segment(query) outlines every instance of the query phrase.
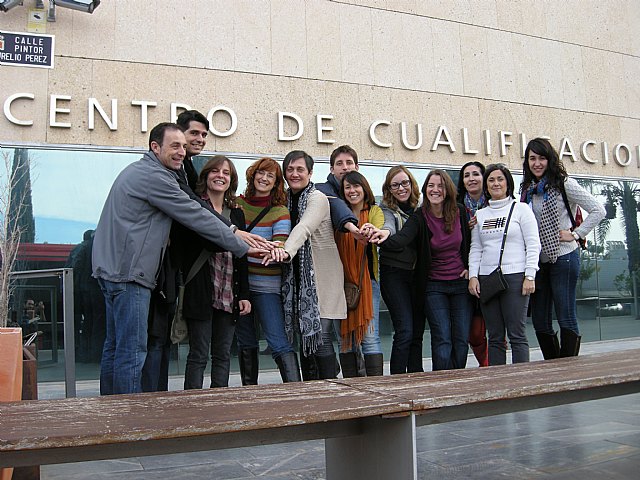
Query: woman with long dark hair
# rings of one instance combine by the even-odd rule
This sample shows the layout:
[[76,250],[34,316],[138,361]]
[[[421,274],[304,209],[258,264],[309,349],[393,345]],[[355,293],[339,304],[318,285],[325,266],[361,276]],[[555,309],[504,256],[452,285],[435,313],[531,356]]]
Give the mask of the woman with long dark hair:
[[[464,205],[467,215],[469,227],[472,230],[477,221],[476,212],[487,205],[487,200],[483,191],[483,177],[485,170],[485,166],[481,163],[477,161],[471,161],[462,166],[459,173],[458,184],[458,203]],[[486,336],[486,327],[479,303],[476,299],[474,309],[469,336],[469,343],[480,366],[488,366],[488,344]]]
[[[529,296],[535,289],[534,276],[536,271],[540,246],[535,218],[530,210],[514,199],[514,181],[509,169],[500,163],[487,166],[483,179],[483,192],[489,203],[488,207],[476,211],[477,222],[472,231],[472,239],[469,257],[469,292],[482,300],[482,311],[489,335],[489,365],[506,364],[505,331],[511,344],[512,363],[529,362],[529,347],[526,334],[526,318]],[[508,286],[504,289],[492,288],[496,276],[501,276]],[[497,275],[496,269],[500,269],[501,274]]]
[[438,370],[457,368],[465,368],[468,351],[468,339],[472,310],[472,298],[467,290],[467,269],[470,235],[464,208],[456,203],[456,188],[448,174],[442,170],[431,170],[422,186],[423,204],[409,219],[400,232],[388,238],[383,245],[384,250],[399,251],[409,245],[414,246],[417,256],[413,279],[417,293],[423,296],[426,315],[430,326],[433,369]]
[[[245,357],[250,357],[257,371],[258,350],[255,338],[254,315],[260,323],[272,355],[279,369],[283,382],[300,381],[299,363],[292,345],[293,332],[289,332],[290,339],[285,330],[284,312],[281,297],[281,280],[282,268],[280,264],[263,265],[260,258],[249,258],[249,280],[252,315],[239,318],[236,332],[238,339],[242,378],[246,376],[242,368],[242,362]],[[290,214],[286,206],[287,199],[284,187],[284,178],[281,167],[275,160],[266,157],[258,160],[251,165],[246,172],[247,186],[243,195],[236,201],[244,211],[247,230],[259,235],[267,240],[283,243],[288,239],[291,228]],[[246,353],[245,343],[251,350]]]
[[[344,271],[345,281],[360,286],[360,297],[357,307],[348,311],[347,318],[336,323],[340,323],[341,345],[340,362],[342,367],[343,377],[354,377],[358,375],[357,361],[358,349],[362,348],[367,376],[379,376],[383,374],[383,358],[379,333],[379,310],[380,296],[378,254],[376,245],[365,240],[361,241],[348,232],[337,231],[335,235],[337,245]],[[362,174],[355,170],[344,174],[341,183],[341,193],[358,222],[364,235],[368,238],[368,231],[381,228],[384,222],[384,213],[375,203],[375,197],[368,182]]]
[[[538,341],[545,359],[578,355],[581,340],[576,313],[576,290],[580,267],[579,245],[605,216],[605,209],[595,198],[568,175],[557,153],[548,140],[536,137],[528,143],[523,164],[524,175],[520,190],[521,200],[530,206],[538,223],[542,248],[540,256],[540,268],[536,277],[536,291],[532,298],[532,319]],[[552,324],[552,311],[554,306],[560,330],[560,343]],[[589,214],[579,226],[576,222],[579,207]]]
[[[230,252],[212,253],[195,249],[191,252],[184,252],[191,258],[182,274],[187,276],[194,265],[200,266],[195,275],[185,286],[183,313],[186,319],[189,333],[189,352],[186,365],[184,389],[203,388],[204,373],[210,352],[212,361],[211,372],[211,387],[221,387],[228,386],[230,363],[230,351],[235,329],[235,324],[240,315],[247,315],[251,310],[249,296],[247,262],[246,256],[241,258],[234,257]],[[206,163],[199,175],[196,191],[203,201],[207,202],[219,213],[229,218],[232,223],[241,229],[245,229],[245,220],[243,212],[235,203],[235,195],[238,185],[238,176],[234,165],[228,158],[219,155],[212,158]]]

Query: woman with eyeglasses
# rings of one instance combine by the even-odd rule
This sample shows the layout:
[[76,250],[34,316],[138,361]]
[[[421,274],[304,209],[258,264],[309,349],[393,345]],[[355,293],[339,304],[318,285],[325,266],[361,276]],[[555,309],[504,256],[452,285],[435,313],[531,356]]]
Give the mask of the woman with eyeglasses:
[[[542,248],[540,256],[540,268],[536,277],[536,292],[531,298],[532,319],[538,341],[545,360],[559,357],[578,356],[581,338],[576,315],[576,291],[580,268],[579,244],[605,216],[605,209],[593,196],[568,175],[556,151],[547,139],[537,138],[530,141],[526,149],[523,166],[524,176],[520,189],[522,201],[530,206],[538,223]],[[579,207],[588,212],[586,219],[579,226],[576,222],[576,214]],[[553,306],[560,329],[560,343],[553,328]]]
[[[538,268],[538,257],[541,249],[535,218],[531,210],[514,198],[514,181],[509,169],[500,163],[487,166],[483,179],[483,191],[489,206],[476,212],[477,222],[472,231],[471,249],[469,256],[469,293],[482,300],[481,306],[489,336],[489,365],[506,364],[505,330],[511,346],[512,363],[529,362],[529,347],[526,334],[526,318],[529,296],[535,289],[534,275]],[[495,271],[499,266],[508,287],[502,290],[492,288]],[[488,297],[490,289],[495,291],[494,296]],[[485,288],[485,296],[480,296]]]
[[[390,374],[395,374],[423,371],[422,360],[422,348],[425,323],[425,316],[423,312],[423,296],[413,294],[413,271],[416,260],[416,252],[412,245],[397,251],[385,249],[383,243],[380,252],[380,284],[382,296],[389,311],[394,330],[390,362]],[[377,243],[400,231],[411,215],[417,209],[420,194],[418,185],[414,177],[406,167],[400,165],[393,167],[388,171],[382,188],[383,198],[381,205],[384,216],[384,224],[378,235],[374,234],[371,241]]]
[[[487,205],[487,201],[483,191],[483,177],[485,170],[485,166],[481,163],[477,161],[468,162],[460,169],[458,181],[458,203],[464,205],[468,219],[469,228],[473,229],[477,221],[476,212]],[[476,300],[474,307],[474,313],[472,317],[469,338],[469,342],[480,367],[488,366],[488,344],[486,336],[486,325],[481,311],[479,302]]]
[[468,354],[468,339],[472,310],[472,299],[467,290],[467,265],[470,237],[464,206],[457,205],[455,184],[445,171],[436,169],[429,173],[422,187],[423,203],[411,216],[399,232],[383,242],[383,256],[389,251],[399,252],[411,245],[417,251],[413,279],[415,294],[421,296],[430,328],[433,366],[434,370],[465,368]]
[[[256,339],[254,317],[259,321],[274,359],[279,369],[283,382],[301,381],[298,359],[292,344],[293,332],[286,333],[283,306],[280,294],[282,269],[281,265],[276,263],[265,266],[260,259],[249,257],[249,279],[250,297],[253,308],[252,314],[241,318],[238,323],[237,331],[242,379],[246,378],[249,367],[257,382],[257,368],[258,348]],[[237,201],[244,212],[247,231],[257,234],[268,240],[284,243],[289,236],[291,228],[290,213],[286,206],[286,195],[284,187],[284,177],[280,165],[273,159],[266,157],[258,160],[251,165],[246,172],[247,186],[244,193]],[[245,344],[250,348],[248,352]]]

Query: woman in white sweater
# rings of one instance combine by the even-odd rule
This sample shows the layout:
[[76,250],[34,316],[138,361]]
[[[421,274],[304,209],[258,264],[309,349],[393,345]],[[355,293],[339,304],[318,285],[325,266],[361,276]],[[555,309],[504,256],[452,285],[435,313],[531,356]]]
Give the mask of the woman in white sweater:
[[[540,259],[540,269],[536,278],[537,293],[532,296],[532,319],[538,341],[545,359],[578,355],[581,339],[578,327],[576,311],[576,290],[580,267],[579,244],[587,235],[605,216],[604,207],[573,179],[569,177],[555,150],[546,139],[537,138],[530,141],[526,149],[523,168],[524,174],[521,190],[521,200],[530,206],[538,223],[542,248]],[[552,324],[552,309],[554,305],[561,335],[560,343]],[[578,206],[589,213],[584,222],[578,224]]]
[[[476,211],[477,223],[473,229],[469,259],[469,292],[479,298],[484,285],[488,289],[487,278],[499,265],[509,286],[481,305],[489,336],[489,365],[506,364],[505,330],[510,343],[512,352],[512,363],[529,362],[529,347],[526,335],[526,318],[529,296],[535,289],[535,274],[538,269],[538,259],[540,252],[540,244],[535,217],[529,208],[514,199],[514,182],[510,171],[501,164],[488,165],[485,172],[483,185],[485,197],[489,199],[489,207]],[[505,227],[507,231],[504,247],[504,254],[500,263],[501,251]]]

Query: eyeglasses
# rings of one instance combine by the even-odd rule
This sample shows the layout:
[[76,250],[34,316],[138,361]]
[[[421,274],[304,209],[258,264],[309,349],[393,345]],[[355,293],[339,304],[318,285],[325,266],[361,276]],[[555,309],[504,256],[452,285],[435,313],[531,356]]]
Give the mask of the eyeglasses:
[[258,176],[265,177],[270,180],[275,180],[276,177],[273,173],[262,170],[257,170],[255,173],[256,178]]
[[390,183],[389,187],[391,191],[395,191],[399,189],[401,187],[405,189],[409,189],[411,185],[409,178],[398,183]]

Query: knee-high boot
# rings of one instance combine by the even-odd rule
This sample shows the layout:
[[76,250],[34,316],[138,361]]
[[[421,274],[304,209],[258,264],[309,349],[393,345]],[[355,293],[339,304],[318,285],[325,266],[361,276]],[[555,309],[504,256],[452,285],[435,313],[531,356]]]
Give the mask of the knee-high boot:
[[557,358],[560,356],[560,345],[557,337],[557,333],[549,334],[548,333],[536,332],[536,336],[541,350],[544,358],[546,360]]
[[352,378],[358,376],[356,354],[353,352],[347,352],[345,353],[340,353],[339,355],[342,372],[343,378]]
[[303,381],[317,380],[320,378],[319,376],[317,364],[315,355],[305,356],[304,353],[300,352],[300,364]]
[[315,355],[316,362],[318,369],[319,379],[332,379],[337,378],[336,371],[336,358],[334,353],[330,355],[322,355],[324,356]]
[[283,383],[294,382],[301,382],[300,370],[297,356],[295,352],[288,352],[281,355],[275,359],[276,363],[278,366],[282,379]]
[[374,354],[365,354],[364,356],[366,368],[366,372],[367,376],[383,376],[383,353],[376,353]]
[[567,329],[561,329],[561,345],[559,355],[559,357],[565,357],[578,356],[581,340],[581,336],[577,334],[571,330]]
[[241,380],[243,386],[250,385],[258,385],[259,358],[258,356],[259,352],[259,348],[243,348],[238,351],[238,356]]

